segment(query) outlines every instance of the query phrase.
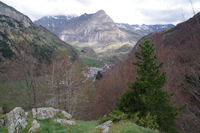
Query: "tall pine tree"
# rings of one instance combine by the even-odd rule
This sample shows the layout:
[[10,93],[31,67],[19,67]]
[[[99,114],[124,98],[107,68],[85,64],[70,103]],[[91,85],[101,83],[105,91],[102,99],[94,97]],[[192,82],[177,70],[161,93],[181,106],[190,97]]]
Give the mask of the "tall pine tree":
[[160,72],[160,68],[162,67],[163,63],[157,63],[157,55],[153,52],[155,51],[154,44],[150,44],[150,40],[146,40],[143,45],[139,43],[139,47],[138,52],[135,53],[135,54],[137,61],[133,63],[136,67],[136,69],[138,76],[136,77],[136,81],[133,83],[128,83],[128,87],[132,90],[129,90],[123,94],[121,98],[118,102],[118,109],[125,113],[132,114],[138,112],[140,113],[140,117],[144,117],[149,113],[154,116],[156,116],[156,121],[161,129],[164,131],[168,132],[172,132],[173,127],[174,125],[174,121],[177,115],[178,110],[170,100],[171,96],[171,95],[164,91],[162,89],[166,82],[166,73],[164,72]]

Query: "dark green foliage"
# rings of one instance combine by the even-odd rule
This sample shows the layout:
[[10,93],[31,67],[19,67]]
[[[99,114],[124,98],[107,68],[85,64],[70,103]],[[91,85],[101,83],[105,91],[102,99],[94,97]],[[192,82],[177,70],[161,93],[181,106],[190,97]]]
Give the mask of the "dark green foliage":
[[8,40],[8,39],[7,35],[3,32],[0,31],[0,35],[3,39],[4,40]]
[[157,55],[154,54],[155,49],[153,44],[151,44],[147,39],[144,44],[139,44],[139,51],[135,53],[135,54],[137,61],[133,63],[136,67],[136,70],[138,74],[134,83],[128,83],[128,87],[132,89],[128,91],[123,94],[120,100],[118,100],[118,109],[126,113],[131,113],[140,112],[140,116],[138,117],[143,118],[148,117],[148,113],[150,113],[154,121],[156,118],[156,122],[163,131],[169,132],[174,125],[174,121],[176,117],[178,112],[178,108],[176,108],[170,100],[170,99],[172,95],[171,95],[166,92],[162,90],[163,87],[166,82],[166,73],[164,72],[160,73],[160,68],[162,67],[163,63],[157,63]]
[[101,79],[103,75],[102,72],[98,71],[96,75],[96,80],[100,80]]
[[123,112],[119,110],[113,110],[113,111],[109,113],[110,114],[103,116],[104,117],[100,118],[99,123],[101,123],[105,122],[109,120],[112,120],[113,122],[117,122],[121,120],[125,120],[128,119],[128,114],[126,114]]
[[78,55],[74,48],[71,47],[70,49],[71,51],[71,58],[70,58],[72,62],[76,61],[78,59]]
[[159,126],[156,121],[157,116],[154,115],[154,116],[149,113],[148,112],[145,116],[139,117],[139,112],[135,113],[125,113],[119,110],[113,110],[113,111],[106,115],[101,118],[100,117],[99,123],[101,123],[105,122],[109,120],[112,120],[114,122],[118,122],[122,120],[127,120],[127,119],[132,122],[136,123],[141,126],[153,129],[157,129]]
[[9,59],[13,57],[14,55],[13,51],[10,49],[9,44],[4,41],[1,41],[0,39],[0,53],[3,57],[8,58],[9,58]]
[[34,51],[33,56],[38,58],[38,59],[40,62],[45,60],[45,62],[46,60],[49,64],[53,55],[54,50],[55,48],[51,46],[45,45],[39,46],[41,45],[34,45]]
[[152,129],[158,129],[159,127],[158,123],[156,122],[157,120],[157,116],[155,115],[151,115],[151,113],[147,113],[146,116],[142,117],[137,121],[138,125]]
[[9,112],[9,109],[7,105],[5,104],[4,103],[2,107],[3,111],[4,115],[5,114]]
[[[187,92],[191,95],[191,99],[193,103],[195,101],[198,102],[200,106],[200,75],[198,74],[193,74],[191,75],[185,75],[185,79],[183,83],[182,84],[182,85]],[[200,113],[199,114],[200,116]]]

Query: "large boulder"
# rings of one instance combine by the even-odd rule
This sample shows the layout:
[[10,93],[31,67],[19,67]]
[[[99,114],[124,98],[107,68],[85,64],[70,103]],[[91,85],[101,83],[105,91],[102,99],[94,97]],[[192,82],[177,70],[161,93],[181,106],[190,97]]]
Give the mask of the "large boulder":
[[57,109],[55,109],[51,107],[43,107],[41,108],[33,108],[32,111],[33,118],[38,118],[36,119],[42,120],[50,118],[53,118],[59,113],[63,114],[64,118],[68,119],[69,120],[73,117],[68,113],[65,111]]
[[64,126],[71,125],[76,125],[75,121],[63,119],[54,119],[54,121],[59,123]]
[[20,131],[24,129],[27,125],[28,124],[27,122],[27,118],[24,111],[21,107],[17,107],[13,109],[13,110],[6,114],[6,124],[8,131],[8,133],[20,133]]
[[36,121],[38,120],[33,120],[31,128],[29,129],[29,133],[31,133],[35,131],[40,129],[40,124]]
[[44,107],[40,108],[35,108],[37,109],[33,108],[32,111],[33,118],[38,118],[36,119],[42,120],[50,118],[53,118],[58,112],[59,114],[59,110],[57,109],[55,109],[51,107]]
[[65,116],[63,117],[69,120],[72,119],[72,115],[68,113],[67,112],[62,110],[61,113]]
[[3,114],[0,114],[0,128],[3,128],[5,125],[5,116],[7,115]]
[[102,124],[98,126],[95,127],[101,130],[101,133],[108,133],[109,131],[110,125],[111,127],[112,121],[110,120],[108,121],[107,121]]

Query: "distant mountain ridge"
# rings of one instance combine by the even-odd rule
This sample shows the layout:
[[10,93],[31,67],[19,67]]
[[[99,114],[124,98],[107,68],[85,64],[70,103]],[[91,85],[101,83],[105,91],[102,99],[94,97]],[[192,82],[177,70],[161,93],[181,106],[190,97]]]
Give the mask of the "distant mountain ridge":
[[126,31],[134,32],[140,34],[145,35],[149,34],[153,32],[158,32],[169,29],[174,27],[174,25],[172,24],[162,24],[148,25],[144,24],[140,25],[137,24],[131,25],[123,23],[116,23],[119,28],[123,30],[128,30]]
[[[93,14],[86,14],[86,13],[78,17],[71,17],[68,19],[70,17],[61,16],[48,17],[44,17],[41,19],[37,21],[35,21],[36,24],[41,25],[53,32],[63,40],[75,46],[82,47],[91,47],[96,53],[101,54],[109,54],[108,56],[115,54],[115,50],[120,48],[125,45],[131,48],[141,36],[138,34],[134,34],[123,31],[121,31],[118,27],[108,15],[102,10],[99,11]],[[127,50],[126,53],[128,52]]]
[[[117,56],[127,54],[140,38],[145,35],[153,31],[156,31],[154,27],[153,25],[151,29],[145,30],[145,26],[142,26],[142,29],[138,30],[134,30],[134,27],[138,27],[136,26],[124,24],[117,24],[102,10],[99,11],[93,14],[86,14],[86,13],[80,16],[66,16],[62,15],[58,16],[52,16],[44,17],[34,22],[37,24],[45,27],[56,34],[60,38],[64,41],[69,43],[75,46],[82,47],[89,47],[93,49],[98,55],[105,56]],[[159,29],[157,31],[161,31],[162,29],[158,25]]]

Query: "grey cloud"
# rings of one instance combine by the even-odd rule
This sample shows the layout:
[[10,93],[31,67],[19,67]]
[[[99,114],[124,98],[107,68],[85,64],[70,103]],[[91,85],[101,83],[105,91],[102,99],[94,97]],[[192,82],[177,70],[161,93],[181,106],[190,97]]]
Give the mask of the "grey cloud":
[[141,10],[140,13],[145,16],[145,21],[151,22],[154,23],[172,23],[174,24],[178,22],[179,21],[183,21],[187,18],[184,17],[188,16],[188,13],[184,11],[180,8],[176,8],[178,9],[160,10],[162,11],[158,10],[159,11],[153,10]]
[[89,0],[75,0],[82,4],[87,5],[91,4],[91,1]]

